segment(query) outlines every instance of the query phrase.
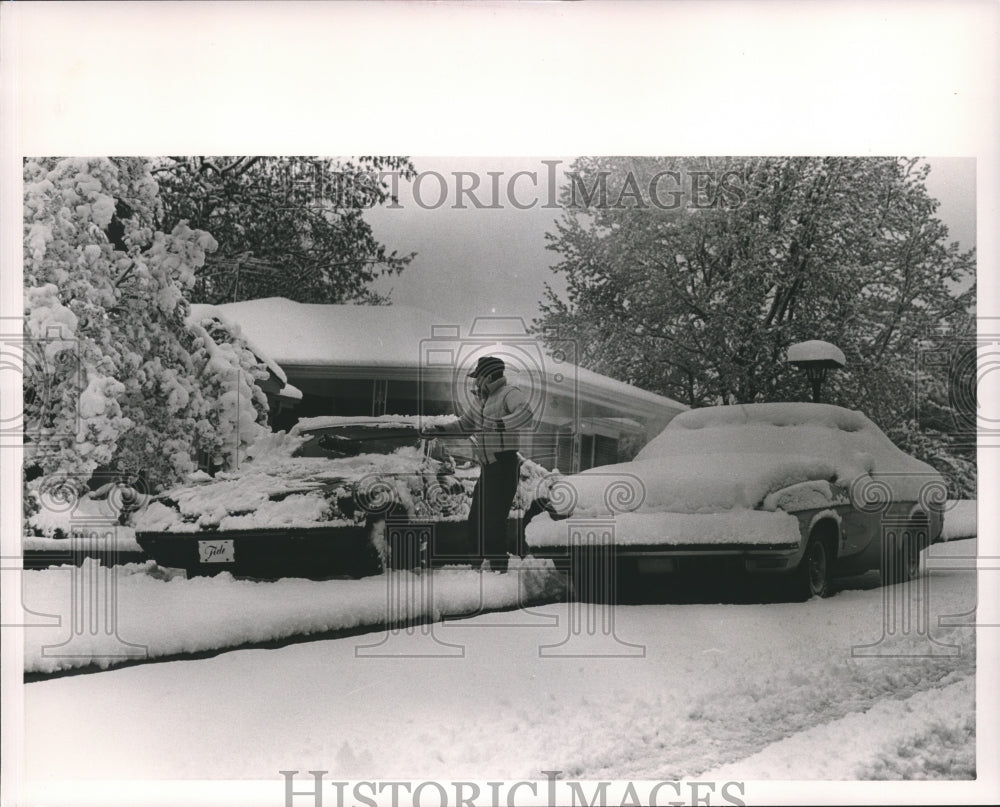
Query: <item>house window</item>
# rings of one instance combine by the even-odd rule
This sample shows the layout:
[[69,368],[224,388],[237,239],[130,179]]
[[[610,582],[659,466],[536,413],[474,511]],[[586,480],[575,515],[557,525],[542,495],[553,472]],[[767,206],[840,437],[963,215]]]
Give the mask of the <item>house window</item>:
[[377,417],[386,414],[386,408],[388,392],[388,379],[374,379],[373,384],[372,411],[372,417]]
[[575,438],[572,432],[568,429],[560,428],[558,432],[554,466],[564,473],[570,473],[574,472],[574,459],[573,455],[574,451]]
[[594,436],[594,446],[593,463],[592,467],[617,463],[618,461],[618,440],[614,438],[599,434]]
[[593,467],[594,435],[588,434],[581,435],[581,446],[579,470],[584,470]]
[[582,434],[580,440],[580,448],[579,467],[580,471],[599,466],[613,464],[618,461],[618,441],[614,438],[599,434]]

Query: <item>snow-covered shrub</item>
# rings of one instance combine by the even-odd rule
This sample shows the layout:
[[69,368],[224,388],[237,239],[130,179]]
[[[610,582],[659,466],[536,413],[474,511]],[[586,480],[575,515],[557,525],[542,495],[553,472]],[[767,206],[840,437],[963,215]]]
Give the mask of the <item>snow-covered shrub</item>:
[[973,454],[972,459],[963,450],[956,450],[954,438],[950,435],[925,426],[914,420],[906,420],[890,432],[890,436],[897,445],[911,455],[933,466],[943,477],[948,487],[949,495],[956,499],[977,498],[977,469]]
[[253,382],[269,378],[267,368],[249,347],[238,326],[228,321],[208,315],[200,319],[189,317],[186,325],[193,336],[192,358],[203,380],[203,389],[217,404],[205,422],[199,424],[203,432],[201,445],[210,452],[211,464],[226,467],[234,463],[232,452],[238,449],[240,461],[244,458],[247,450],[257,438],[267,433],[268,404],[266,394]]
[[85,481],[98,466],[143,473],[153,488],[172,483],[195,468],[197,452],[206,452],[225,464],[238,460],[264,427],[266,403],[254,388],[255,370],[261,369],[239,340],[217,346],[202,328],[187,326],[187,294],[206,255],[217,247],[211,235],[180,223],[170,234],[157,231],[158,187],[144,159],[71,158],[27,160],[24,165],[25,389],[26,463],[37,464],[45,475],[60,472]]

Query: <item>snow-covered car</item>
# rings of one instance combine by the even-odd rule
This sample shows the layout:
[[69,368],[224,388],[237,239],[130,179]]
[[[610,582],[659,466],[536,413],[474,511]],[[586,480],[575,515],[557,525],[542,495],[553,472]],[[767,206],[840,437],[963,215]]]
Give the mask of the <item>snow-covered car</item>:
[[[242,575],[265,578],[290,576],[319,577],[374,575],[389,566],[410,566],[467,560],[471,557],[471,544],[465,522],[479,470],[474,464],[456,461],[440,441],[424,438],[420,430],[455,419],[453,415],[436,418],[405,416],[319,417],[300,420],[292,429],[258,439],[239,469],[210,475],[196,471],[185,484],[158,495],[135,517],[136,541],[160,565],[186,569],[189,574],[211,574],[226,570]],[[546,471],[527,459],[522,466],[522,484],[513,503],[509,528],[517,534],[519,517]]]
[[630,462],[600,467],[562,478],[552,490],[552,508],[558,517],[542,512],[524,531],[529,552],[570,566],[580,595],[603,596],[593,581],[605,579],[592,563],[614,561],[619,586],[637,574],[727,568],[758,574],[783,575],[794,599],[828,594],[831,577],[881,569],[884,582],[906,581],[919,573],[919,552],[941,537],[947,487],[934,469],[902,452],[865,414],[831,405],[804,403],[773,403],[697,408],[680,414]]

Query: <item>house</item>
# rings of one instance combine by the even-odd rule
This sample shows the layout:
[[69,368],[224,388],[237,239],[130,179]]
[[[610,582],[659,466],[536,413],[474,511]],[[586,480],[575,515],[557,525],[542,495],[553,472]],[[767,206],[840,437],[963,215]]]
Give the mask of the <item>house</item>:
[[686,405],[576,366],[573,342],[550,340],[545,348],[538,337],[529,333],[521,318],[481,317],[464,326],[418,308],[403,305],[381,306],[306,304],[282,298],[267,298],[219,305],[212,307],[238,326],[255,351],[272,358],[286,378],[280,380],[302,394],[296,406],[279,411],[271,427],[286,429],[299,418],[325,415],[374,416],[385,414],[435,415],[455,412],[470,395],[467,373],[481,355],[498,355],[506,361],[508,379],[526,391],[537,420],[528,442],[528,455],[545,466],[571,472],[628,459]]

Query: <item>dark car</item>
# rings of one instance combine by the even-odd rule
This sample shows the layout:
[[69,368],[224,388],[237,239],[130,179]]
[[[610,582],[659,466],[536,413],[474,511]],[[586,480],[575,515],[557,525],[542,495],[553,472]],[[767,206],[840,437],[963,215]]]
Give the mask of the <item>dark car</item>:
[[[256,443],[240,469],[210,476],[198,471],[187,484],[157,495],[135,519],[137,541],[144,551],[162,565],[187,569],[189,574],[213,574],[223,570],[256,578],[362,576],[379,573],[387,568],[472,562],[474,555],[465,521],[479,469],[474,464],[455,459],[439,441],[423,437],[420,430],[436,420],[402,415],[371,418],[322,417],[302,420],[289,431],[270,434]],[[517,541],[527,497],[533,495],[546,471],[527,460],[521,465],[524,482],[514,503],[509,522],[512,546]]]

